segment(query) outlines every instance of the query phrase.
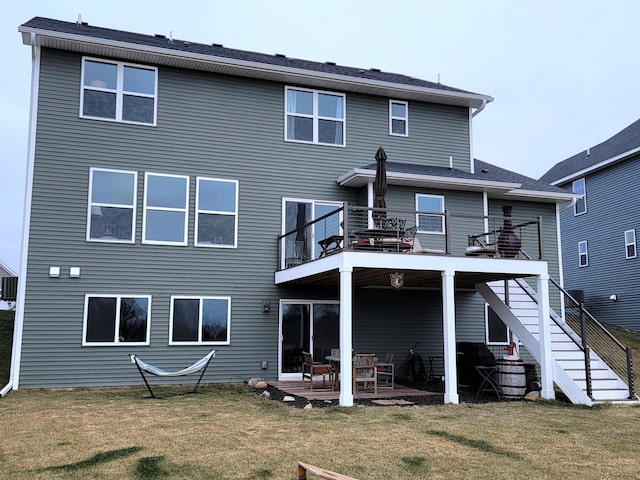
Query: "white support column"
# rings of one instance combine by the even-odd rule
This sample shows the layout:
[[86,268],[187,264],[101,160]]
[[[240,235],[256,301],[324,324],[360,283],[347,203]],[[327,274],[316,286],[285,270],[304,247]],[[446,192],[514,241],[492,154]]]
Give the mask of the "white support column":
[[541,382],[542,386],[541,397],[544,399],[555,399],[555,394],[553,384],[553,356],[551,346],[551,328],[549,298],[549,288],[548,284],[549,278],[549,274],[544,274],[537,277],[538,308],[540,340],[539,344],[540,352]]
[[353,267],[342,267],[340,270],[340,386],[339,405],[345,407],[354,406],[353,396],[352,375],[352,353],[353,349],[352,338],[352,277]]
[[444,349],[445,386],[444,403],[459,404],[459,397],[457,389],[457,356],[455,326],[455,271],[442,271],[442,309]]

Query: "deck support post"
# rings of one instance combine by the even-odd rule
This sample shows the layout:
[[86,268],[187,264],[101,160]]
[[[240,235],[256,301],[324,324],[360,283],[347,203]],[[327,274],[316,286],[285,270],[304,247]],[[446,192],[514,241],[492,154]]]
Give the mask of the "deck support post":
[[340,386],[339,405],[345,407],[354,406],[352,380],[352,353],[353,349],[352,338],[352,316],[353,306],[352,283],[353,267],[343,265],[340,269]]
[[539,319],[539,337],[541,380],[541,398],[550,400],[555,399],[555,392],[553,386],[553,357],[551,345],[551,328],[549,298],[549,274],[542,274],[537,276],[538,313]]
[[457,386],[457,356],[455,326],[455,272],[451,270],[442,271],[442,317],[443,321],[444,353],[445,383],[444,403],[459,404],[459,396]]

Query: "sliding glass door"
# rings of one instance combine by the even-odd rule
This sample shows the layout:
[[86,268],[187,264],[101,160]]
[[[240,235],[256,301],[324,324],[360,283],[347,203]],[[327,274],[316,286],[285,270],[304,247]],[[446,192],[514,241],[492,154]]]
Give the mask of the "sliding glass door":
[[302,300],[282,300],[280,307],[279,380],[286,380],[301,379],[302,352],[312,352],[315,361],[324,361],[326,356],[330,355],[332,348],[339,348],[339,302],[306,301]]

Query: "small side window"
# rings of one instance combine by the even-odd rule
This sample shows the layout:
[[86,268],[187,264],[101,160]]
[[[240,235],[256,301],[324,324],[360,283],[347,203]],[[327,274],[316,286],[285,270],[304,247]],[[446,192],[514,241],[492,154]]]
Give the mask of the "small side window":
[[581,241],[578,243],[579,259],[579,265],[580,267],[584,267],[588,266],[588,254],[587,241]]
[[574,209],[574,215],[580,215],[586,213],[587,209],[586,204],[586,191],[585,178],[580,178],[582,179],[575,180],[572,185],[573,193],[580,194],[582,195],[582,198],[578,199],[575,204]]
[[389,134],[397,136],[408,136],[408,102],[400,101],[390,100],[389,105]]
[[625,242],[626,258],[629,259],[636,258],[637,254],[636,243],[636,238],[635,229],[625,231]]

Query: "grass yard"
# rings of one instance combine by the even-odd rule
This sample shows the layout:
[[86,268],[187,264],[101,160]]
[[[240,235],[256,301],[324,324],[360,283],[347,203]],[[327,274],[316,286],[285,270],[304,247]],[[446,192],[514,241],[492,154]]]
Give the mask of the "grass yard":
[[[471,479],[512,480],[518,478],[553,479],[637,479],[640,466],[639,407],[578,407],[552,402],[512,402],[410,407],[337,407],[303,410],[259,397],[245,385],[208,385],[201,395],[174,395],[162,400],[148,399],[145,387],[64,391],[17,391],[0,400],[0,479],[294,479],[298,460],[362,479]],[[181,387],[164,387],[163,395],[186,391]]]

